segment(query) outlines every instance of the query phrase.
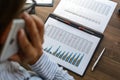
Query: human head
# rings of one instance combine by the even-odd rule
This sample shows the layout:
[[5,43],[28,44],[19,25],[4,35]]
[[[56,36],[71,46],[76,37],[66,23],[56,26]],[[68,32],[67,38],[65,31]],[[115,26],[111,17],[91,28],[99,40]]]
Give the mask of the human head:
[[19,12],[22,8],[26,0],[0,0],[0,35],[2,33],[1,30],[2,30],[1,26],[4,27],[5,27],[10,23],[12,19],[18,16]]
[[4,34],[2,34],[5,30],[12,20],[18,16],[25,3],[26,0],[0,0],[0,38],[1,40],[1,36]]

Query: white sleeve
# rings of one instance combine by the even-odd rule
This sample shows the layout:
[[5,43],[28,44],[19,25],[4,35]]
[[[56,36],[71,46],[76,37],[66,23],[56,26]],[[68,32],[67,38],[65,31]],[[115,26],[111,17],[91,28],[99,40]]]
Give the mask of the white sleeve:
[[4,61],[6,62],[1,62],[0,65],[0,80],[23,80],[27,79],[31,77],[27,70],[20,66],[17,62],[9,61]]
[[39,76],[46,80],[73,80],[75,79],[66,72],[68,71],[64,71],[62,67],[60,67],[55,63],[49,59],[50,58],[46,55],[45,51],[42,56],[40,58],[35,64],[30,66],[32,70],[36,72]]

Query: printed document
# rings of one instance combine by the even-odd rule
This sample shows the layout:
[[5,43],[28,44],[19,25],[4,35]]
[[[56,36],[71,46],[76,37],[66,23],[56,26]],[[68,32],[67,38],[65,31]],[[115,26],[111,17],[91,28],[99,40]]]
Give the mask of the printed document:
[[[66,68],[80,75],[81,76],[83,76],[88,65],[94,53],[94,52],[102,38],[102,34],[101,37],[96,35],[98,33],[94,33],[94,35],[85,31],[79,29],[79,26],[77,26],[77,30],[74,25],[64,24],[66,23],[62,22],[63,20],[63,19],[56,16],[53,17],[48,17],[48,18],[45,24],[45,34],[44,38],[45,40],[43,46],[44,51],[45,51],[50,58],[52,60]],[[89,31],[88,28],[87,31]]]
[[54,14],[56,14],[60,16],[68,19],[72,21],[80,24],[92,29],[97,31],[103,33],[105,29],[106,28],[109,21],[112,15],[117,4],[118,3],[108,0],[62,0],[57,7],[54,12]]

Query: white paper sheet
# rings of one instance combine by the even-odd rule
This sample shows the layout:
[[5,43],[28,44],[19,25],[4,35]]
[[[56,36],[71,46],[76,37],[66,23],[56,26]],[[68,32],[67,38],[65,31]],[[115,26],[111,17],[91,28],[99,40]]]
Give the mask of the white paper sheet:
[[48,19],[45,25],[45,39],[43,47],[45,52],[47,53],[50,58],[51,59],[57,63],[78,74],[82,76],[84,73],[93,54],[96,48],[97,47],[100,40],[100,38],[87,33],[80,30],[72,27],[52,18],[48,18]]
[[104,0],[62,0],[57,7],[54,12],[54,14],[56,14],[63,17],[75,22],[83,25],[99,32],[103,33],[105,29],[106,28],[108,23],[110,19],[117,4],[118,3],[112,2],[114,1]]
[[[54,0],[34,0],[39,4],[52,4],[52,1]],[[27,0],[26,3],[32,3],[32,0]]]

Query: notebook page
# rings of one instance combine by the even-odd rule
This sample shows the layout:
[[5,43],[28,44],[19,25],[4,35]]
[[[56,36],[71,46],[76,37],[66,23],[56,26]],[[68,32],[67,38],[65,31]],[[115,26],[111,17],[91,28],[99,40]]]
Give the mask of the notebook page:
[[57,7],[54,12],[54,14],[56,14],[60,16],[64,17],[70,20],[83,25],[90,28],[102,33],[103,33],[110,19],[117,4],[117,3],[107,0],[62,0]]

